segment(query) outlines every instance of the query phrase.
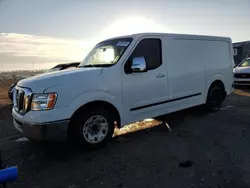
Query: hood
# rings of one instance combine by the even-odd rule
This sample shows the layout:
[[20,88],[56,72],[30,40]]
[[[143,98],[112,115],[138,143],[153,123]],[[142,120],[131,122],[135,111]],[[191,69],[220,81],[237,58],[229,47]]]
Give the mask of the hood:
[[34,92],[42,92],[48,88],[61,84],[65,84],[65,88],[67,84],[71,84],[79,82],[83,82],[85,80],[91,79],[91,77],[95,77],[101,74],[103,68],[76,68],[78,69],[73,69],[58,71],[47,73],[40,74],[35,76],[31,77],[21,80],[17,83],[17,86],[29,88]]
[[250,73],[250,67],[237,67],[235,68],[234,69],[234,73]]

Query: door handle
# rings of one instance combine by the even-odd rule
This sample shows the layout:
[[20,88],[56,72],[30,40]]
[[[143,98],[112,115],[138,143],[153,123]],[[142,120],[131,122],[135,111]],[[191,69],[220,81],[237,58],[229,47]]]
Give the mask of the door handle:
[[158,73],[156,76],[156,78],[160,78],[165,77],[165,74],[163,73]]

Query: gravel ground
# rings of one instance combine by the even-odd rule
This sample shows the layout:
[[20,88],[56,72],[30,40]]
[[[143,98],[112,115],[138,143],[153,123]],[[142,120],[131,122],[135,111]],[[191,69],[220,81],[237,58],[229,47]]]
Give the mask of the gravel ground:
[[247,135],[250,135],[250,90],[236,90],[234,94],[230,95],[225,102],[221,111],[211,114],[202,114],[195,108],[171,114],[161,118],[170,126],[168,128],[165,123],[157,121],[146,121],[137,123],[116,131],[116,136],[108,146],[102,149],[90,152],[65,143],[38,143],[32,142],[20,137],[18,133],[13,127],[10,107],[5,106],[0,109],[0,144],[5,162],[10,166],[17,165],[19,169],[19,178],[17,182],[9,184],[9,187],[26,188],[76,188],[80,187],[101,188],[116,187],[120,188],[147,187],[155,188],[164,187],[172,188],[183,187],[230,187],[234,188],[239,187],[250,187],[250,151],[249,147],[250,139]]

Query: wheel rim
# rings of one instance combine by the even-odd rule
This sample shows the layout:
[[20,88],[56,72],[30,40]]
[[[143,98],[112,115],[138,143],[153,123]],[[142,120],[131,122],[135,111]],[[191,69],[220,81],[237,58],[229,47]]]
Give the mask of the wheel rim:
[[88,141],[90,143],[98,143],[102,141],[106,136],[108,132],[108,122],[104,117],[99,115],[94,115],[96,116],[91,116],[86,122],[83,127],[83,135],[87,142]]
[[221,99],[221,95],[220,91],[216,91],[212,94],[211,99],[211,104],[213,109],[215,110],[219,110],[221,105],[222,100]]

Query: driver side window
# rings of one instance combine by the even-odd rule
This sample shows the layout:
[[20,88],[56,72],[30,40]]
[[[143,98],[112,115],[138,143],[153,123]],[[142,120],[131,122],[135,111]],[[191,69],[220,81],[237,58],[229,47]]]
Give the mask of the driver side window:
[[150,70],[158,68],[162,63],[162,55],[161,40],[159,39],[145,39],[141,40],[134,50],[129,59],[129,62],[132,62],[132,59],[136,57],[144,57],[146,62],[147,68],[147,70]]

